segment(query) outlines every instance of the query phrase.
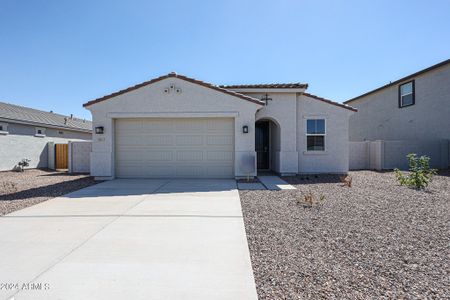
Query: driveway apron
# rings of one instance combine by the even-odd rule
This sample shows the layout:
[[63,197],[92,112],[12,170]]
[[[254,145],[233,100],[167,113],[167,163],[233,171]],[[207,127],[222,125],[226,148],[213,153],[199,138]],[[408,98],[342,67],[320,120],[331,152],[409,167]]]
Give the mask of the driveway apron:
[[0,284],[4,285],[0,290],[0,299],[213,299],[257,299],[239,196],[235,180],[173,180],[119,179],[98,184],[7,215],[0,218]]

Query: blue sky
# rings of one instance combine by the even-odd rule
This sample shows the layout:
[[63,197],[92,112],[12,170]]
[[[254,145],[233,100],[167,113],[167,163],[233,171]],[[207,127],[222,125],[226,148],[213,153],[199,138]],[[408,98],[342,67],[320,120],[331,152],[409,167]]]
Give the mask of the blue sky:
[[85,102],[172,71],[216,84],[291,82],[304,82],[310,85],[308,92],[338,101],[343,101],[384,84],[444,60],[450,58],[450,1],[300,1],[211,1],[51,1],[32,1],[0,0],[0,101],[89,118],[91,114],[81,106]]

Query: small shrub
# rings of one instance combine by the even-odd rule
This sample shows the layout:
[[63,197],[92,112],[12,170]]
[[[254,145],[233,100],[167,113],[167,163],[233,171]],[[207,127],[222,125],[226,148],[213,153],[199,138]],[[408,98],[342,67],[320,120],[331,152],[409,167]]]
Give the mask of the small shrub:
[[352,186],[352,177],[351,177],[347,175],[345,176],[340,176],[340,181],[344,184],[341,186],[345,186],[350,187]]
[[19,169],[22,173],[24,170],[24,168],[29,166],[29,162],[32,160],[28,159],[25,158],[21,160],[18,164],[19,168],[21,169]]
[[313,207],[321,205],[324,201],[325,199],[325,197],[322,193],[320,196],[317,196],[311,192],[308,192],[308,193],[301,196],[301,198],[297,200],[297,204],[301,204],[305,207]]
[[430,158],[426,156],[417,157],[417,155],[413,153],[409,153],[407,157],[409,165],[409,169],[410,173],[408,175],[404,175],[398,168],[394,170],[398,181],[401,185],[405,185],[419,189],[425,189],[431,181],[433,176],[437,173],[437,170],[430,168],[429,164]]
[[0,195],[4,195],[13,193],[17,191],[17,187],[16,183],[8,181],[4,181],[6,182],[0,182]]

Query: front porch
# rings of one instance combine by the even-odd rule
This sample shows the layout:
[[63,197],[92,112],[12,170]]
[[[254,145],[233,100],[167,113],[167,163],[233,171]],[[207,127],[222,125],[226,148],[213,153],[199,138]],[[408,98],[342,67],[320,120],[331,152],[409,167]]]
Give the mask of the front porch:
[[[298,173],[298,153],[295,151],[282,151],[286,147],[286,141],[283,141],[283,136],[288,135],[282,130],[285,130],[275,118],[265,117],[255,121],[255,143],[256,161],[257,175],[293,175]],[[290,143],[294,142],[295,145],[296,138],[295,135]]]

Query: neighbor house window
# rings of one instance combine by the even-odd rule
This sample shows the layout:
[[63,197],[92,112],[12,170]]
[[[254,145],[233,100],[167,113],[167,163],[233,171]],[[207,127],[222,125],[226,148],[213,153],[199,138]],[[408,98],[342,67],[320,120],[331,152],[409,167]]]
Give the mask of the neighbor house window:
[[35,129],[35,136],[41,137],[45,136],[45,128],[37,127]]
[[325,119],[308,119],[307,122],[307,151],[324,151],[325,149],[325,135],[326,131],[325,126]]
[[409,106],[415,104],[415,88],[414,81],[410,81],[399,86],[399,108]]

